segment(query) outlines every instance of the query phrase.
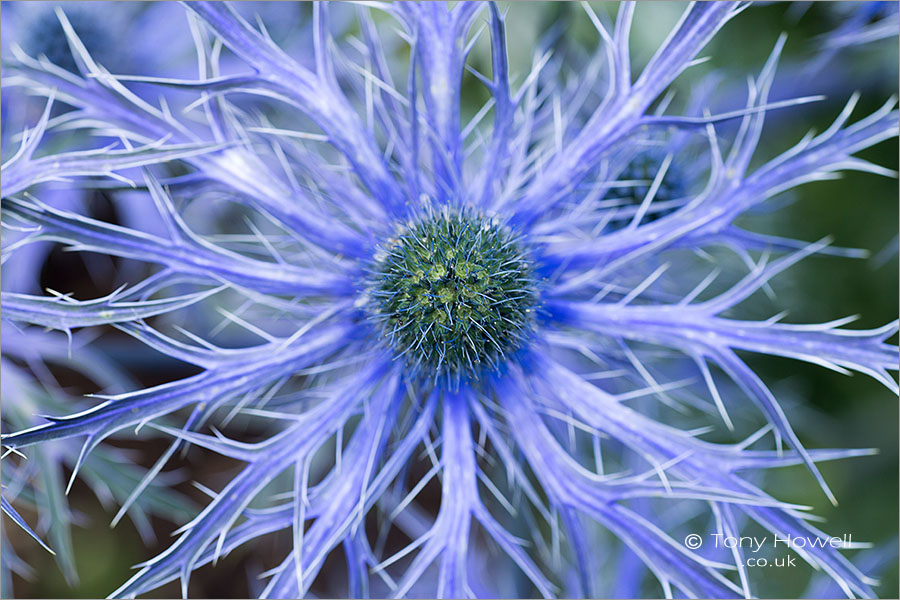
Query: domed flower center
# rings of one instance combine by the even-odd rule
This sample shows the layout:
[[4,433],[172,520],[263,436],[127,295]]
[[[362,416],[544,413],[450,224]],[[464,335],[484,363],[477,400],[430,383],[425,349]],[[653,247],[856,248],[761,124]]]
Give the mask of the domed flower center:
[[503,357],[520,347],[532,325],[537,299],[531,266],[515,236],[507,229],[489,218],[462,213],[431,214],[395,238],[376,261],[370,293],[370,313],[381,324],[383,336],[398,357],[403,357],[413,368],[438,375],[477,377],[484,365],[496,366]]
[[[620,187],[614,193],[620,200],[620,211],[609,224],[609,229],[613,231],[623,228],[634,216],[634,209],[642,204],[661,168],[665,158],[664,153],[648,150],[638,154],[628,163],[618,176],[618,180],[632,182],[626,187]],[[654,195],[652,204],[642,219],[642,223],[652,222],[673,212],[676,207],[672,206],[673,202],[687,194],[684,174],[678,164],[673,161],[669,165]]]

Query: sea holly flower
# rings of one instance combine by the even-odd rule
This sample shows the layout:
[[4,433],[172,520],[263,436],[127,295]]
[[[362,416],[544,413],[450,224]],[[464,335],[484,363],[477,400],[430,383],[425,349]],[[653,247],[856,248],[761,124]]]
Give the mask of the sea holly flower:
[[[99,404],[5,432],[3,446],[24,456],[78,441],[71,477],[86,477],[110,441],[155,432],[170,444],[120,503],[119,516],[144,500],[179,449],[193,459],[210,452],[241,463],[228,480],[208,488],[206,505],[178,528],[172,545],[146,560],[111,596],[137,596],[178,580],[186,597],[192,572],[272,532],[286,531],[292,541],[263,575],[262,597],[300,597],[323,589],[336,596],[605,596],[622,589],[638,595],[649,573],[657,596],[752,597],[760,575],[748,568],[745,548],[700,549],[682,542],[686,533],[738,536],[752,526],[781,538],[828,539],[808,521],[808,508],[773,497],[758,474],[803,464],[828,498],[837,502],[816,463],[865,455],[869,450],[806,449],[765,379],[752,368],[744,353],[778,356],[872,377],[896,394],[897,321],[874,329],[849,329],[850,318],[816,324],[741,317],[776,277],[811,255],[859,252],[752,231],[738,219],[797,186],[854,170],[895,175],[856,154],[898,133],[894,98],[870,114],[856,115],[854,94],[830,126],[776,155],[760,155],[759,142],[768,112],[789,111],[801,118],[814,96],[768,101],[785,38],[751,80],[744,108],[712,113],[713,86],[704,87],[679,111],[668,93],[717,33],[748,6],[729,2],[691,3],[644,68],[632,71],[633,3],[620,5],[612,25],[585,5],[600,46],[584,75],[563,81],[547,71],[567,66],[538,53],[528,74],[511,74],[504,15],[495,3],[374,3],[357,9],[359,39],[334,38],[328,15],[347,6],[314,5],[310,57],[295,58],[226,3],[192,1],[184,6],[199,60],[198,79],[113,72],[96,60],[60,11],[77,74],[13,47],[8,82],[47,99],[44,112],[3,167],[3,226],[15,234],[5,257],[41,241],[146,264],[142,277],[103,297],[80,299],[3,290],[4,319],[27,334],[37,329],[110,331],[196,368],[193,374],[152,386],[92,396]],[[122,225],[40,200],[45,188],[64,177],[88,186],[132,185],[157,212],[154,223]],[[850,596],[874,596],[871,580],[843,552],[855,548],[817,542],[798,554]],[[468,123],[462,118],[463,80],[471,74],[491,97]],[[99,142],[90,149],[44,146],[49,132],[64,140],[67,128]],[[490,43],[490,72],[481,73],[468,61],[483,26]],[[326,558],[346,561],[346,584],[328,588]],[[502,565],[504,577],[488,578],[476,566],[487,555]],[[170,90],[161,104],[130,91],[136,85]],[[604,580],[598,566],[617,555],[620,576]],[[746,428],[751,405],[769,424],[758,430]],[[222,70],[224,48],[247,67]],[[409,62],[401,69],[389,49],[401,46]],[[437,489],[437,508],[423,498]]]
[[885,1],[868,1],[855,5],[842,3],[832,9],[839,24],[834,30],[823,36],[821,43],[825,48],[838,50],[842,48],[854,46],[861,46],[873,42],[892,39],[894,31],[899,24],[898,17],[898,7],[896,3]]
[[809,42],[802,59],[783,67],[775,87],[785,92],[803,89],[810,93],[819,93],[831,96],[851,81],[855,90],[865,90],[870,93],[889,94],[894,91],[893,83],[887,81],[886,72],[893,70],[897,55],[895,34],[900,25],[900,8],[896,2],[867,0],[860,2],[839,2],[817,5],[813,2],[792,2],[784,12],[785,21],[792,24],[815,27],[816,33]]

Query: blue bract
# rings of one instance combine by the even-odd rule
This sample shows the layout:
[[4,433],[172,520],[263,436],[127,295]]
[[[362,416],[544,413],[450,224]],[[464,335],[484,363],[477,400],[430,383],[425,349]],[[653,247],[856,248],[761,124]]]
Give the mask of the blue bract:
[[[77,66],[70,50],[68,40],[56,14],[48,9],[36,15],[27,25],[22,46],[24,50],[33,56],[44,56],[52,63],[72,72],[77,72]],[[113,57],[115,40],[98,14],[91,14],[82,9],[75,8],[67,11],[67,18],[82,42],[96,59],[105,62]]]

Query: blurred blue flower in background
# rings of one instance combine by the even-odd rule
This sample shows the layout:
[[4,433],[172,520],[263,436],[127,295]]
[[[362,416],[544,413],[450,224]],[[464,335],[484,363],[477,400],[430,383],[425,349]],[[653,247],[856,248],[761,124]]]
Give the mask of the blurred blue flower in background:
[[[502,8],[482,2],[315,4],[295,50],[288,54],[267,28],[288,6],[262,3],[255,24],[245,3],[189,2],[183,42],[195,48],[194,75],[181,64],[168,73],[116,61],[67,7],[54,13],[69,48],[35,49],[27,35],[4,51],[4,104],[46,101],[24,129],[2,133],[17,145],[2,166],[4,266],[40,243],[110,260],[95,265],[98,293],[84,300],[30,283],[43,257],[25,260],[3,279],[4,511],[32,532],[13,504],[48,506],[49,544],[75,579],[62,468],[116,505],[115,525],[127,512],[149,541],[149,514],[179,523],[176,539],[110,594],[130,598],[178,581],[187,598],[192,572],[274,532],[288,532],[291,541],[254,573],[260,598],[308,596],[326,578],[334,596],[628,596],[649,595],[751,598],[761,575],[747,568],[747,549],[685,545],[687,534],[738,536],[754,526],[772,536],[819,540],[799,556],[849,596],[875,596],[874,581],[850,561],[811,521],[809,508],[768,494],[759,473],[801,464],[835,504],[818,462],[870,454],[866,449],[805,449],[772,391],[744,357],[750,353],[784,357],[874,378],[896,395],[897,321],[872,329],[848,329],[853,317],[815,324],[749,316],[765,306],[771,280],[812,254],[864,257],[858,250],[786,238],[744,227],[740,219],[791,189],[853,170],[895,177],[896,173],[857,154],[898,134],[896,98],[860,117],[854,93],[830,126],[772,157],[757,152],[767,115],[778,110],[801,120],[816,95],[769,101],[785,39],[781,37],[747,88],[744,107],[713,112],[716,77],[701,80],[683,103],[672,90],[676,79],[705,61],[700,54],[721,28],[749,5],[729,2],[691,3],[643,68],[631,71],[635,4],[622,3],[612,19],[583,5],[601,43],[576,69],[548,52],[537,52],[528,73],[511,73]],[[156,353],[176,359],[188,373],[148,386],[124,374],[111,349],[133,341],[145,363]],[[215,454],[237,470],[197,485],[206,496],[199,513],[179,492],[175,460],[194,463],[198,481]],[[92,391],[86,405],[54,380],[51,363],[82,373]],[[86,190],[103,190],[117,211],[107,220],[71,197]],[[490,73],[479,72],[468,58],[482,38],[490,44]],[[130,440],[155,453],[151,467],[117,445]],[[470,115],[464,97],[474,85],[487,90],[487,100]],[[748,430],[750,406],[765,416],[766,426]],[[150,54],[142,28],[135,25],[131,43]],[[3,566],[23,573],[28,566],[9,559]]]

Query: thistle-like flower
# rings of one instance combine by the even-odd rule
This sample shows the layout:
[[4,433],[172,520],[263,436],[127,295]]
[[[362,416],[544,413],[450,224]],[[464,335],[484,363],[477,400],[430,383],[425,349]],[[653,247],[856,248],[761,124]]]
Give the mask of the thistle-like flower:
[[[21,457],[79,439],[71,480],[88,471],[109,438],[132,439],[136,430],[168,437],[169,446],[120,502],[117,520],[148,494],[179,449],[192,461],[213,452],[243,464],[215,490],[167,549],[143,563],[111,596],[137,596],[178,580],[186,598],[192,572],[269,533],[286,530],[292,538],[255,592],[266,598],[300,597],[317,590],[328,557],[346,561],[346,585],[320,588],[333,596],[606,596],[653,578],[655,596],[752,597],[759,574],[748,568],[744,547],[700,548],[682,542],[687,534],[737,536],[752,526],[776,536],[815,540],[799,556],[851,596],[873,596],[872,581],[807,520],[806,508],[766,494],[756,472],[801,463],[834,502],[817,462],[866,454],[866,450],[806,450],[773,392],[739,352],[779,356],[873,377],[896,394],[897,347],[888,343],[898,322],[870,330],[845,328],[850,319],[813,324],[739,318],[776,276],[812,254],[855,255],[853,251],[750,231],[735,221],[792,188],[851,170],[894,175],[855,154],[898,133],[895,100],[854,121],[855,94],[829,127],[773,157],[756,152],[767,114],[778,109],[802,116],[811,96],[769,102],[784,37],[749,85],[745,108],[714,111],[714,90],[700,84],[679,112],[667,92],[723,26],[747,7],[735,2],[691,3],[644,68],[633,74],[629,40],[635,6],[622,3],[612,24],[584,5],[599,36],[599,51],[572,77],[565,62],[538,52],[528,74],[510,74],[502,9],[486,2],[365,4],[357,13],[359,36],[344,43],[331,35],[328,4],[314,5],[310,55],[292,56],[225,2],[184,4],[200,67],[198,79],[114,73],[95,61],[62,10],[56,11],[71,50],[72,66],[11,48],[4,83],[47,98],[44,111],[2,166],[4,260],[44,241],[142,264],[134,279],[103,297],[86,299],[3,290],[3,319],[22,331],[96,329],[196,367],[196,374],[121,393],[94,393],[100,404],[3,434],[19,487],[29,475]],[[113,223],[40,198],[55,181],[107,189],[126,215],[129,200],[155,206],[156,213]],[[471,75],[491,96],[466,124],[462,116],[463,79]],[[490,74],[468,63],[481,26],[489,32]],[[769,425],[745,431],[750,405],[761,412]],[[597,575],[613,555],[622,572],[610,580]],[[436,488],[441,498],[435,511],[422,497]],[[408,63],[400,69],[392,56],[408,50]]]

